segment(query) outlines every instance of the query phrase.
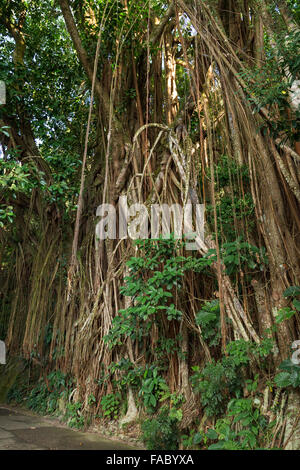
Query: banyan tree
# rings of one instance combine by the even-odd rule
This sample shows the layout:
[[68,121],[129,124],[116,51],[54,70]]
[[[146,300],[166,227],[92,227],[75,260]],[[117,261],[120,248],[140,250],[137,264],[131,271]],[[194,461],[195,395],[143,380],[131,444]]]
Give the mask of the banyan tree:
[[[127,403],[124,414],[134,420],[140,411],[159,407],[159,383],[154,381],[157,373],[168,389],[167,402],[177,392],[181,397],[179,429],[191,429],[197,422],[213,424],[224,411],[231,397],[230,378],[221,374],[223,411],[206,411],[205,373],[248,350],[247,360],[240,359],[242,377],[253,381],[259,375],[257,396],[260,398],[260,413],[275,423],[268,447],[299,448],[300,375],[292,346],[300,339],[300,135],[299,135],[299,4],[286,0],[0,0],[0,78],[6,85],[6,104],[0,105],[0,339],[5,341],[10,357],[21,357],[45,377],[55,369],[73,377],[72,399],[82,404],[82,413],[98,414],[104,397],[118,392]],[[117,210],[126,195],[128,204],[205,205],[205,237],[197,239],[194,251],[185,250],[185,244],[173,239],[134,243],[130,237],[98,239],[96,210],[101,204],[109,204]],[[139,388],[138,382],[155,370],[151,404],[139,400],[147,396],[147,388]],[[240,388],[245,399],[249,396],[244,384]]]

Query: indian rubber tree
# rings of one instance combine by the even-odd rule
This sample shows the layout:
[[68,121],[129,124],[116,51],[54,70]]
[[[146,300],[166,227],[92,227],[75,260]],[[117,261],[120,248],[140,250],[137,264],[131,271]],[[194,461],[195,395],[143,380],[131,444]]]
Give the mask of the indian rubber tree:
[[[300,197],[299,174],[299,7],[293,1],[227,0],[196,1],[192,0],[108,0],[10,1],[0,0],[1,79],[7,84],[7,104],[0,107],[1,171],[0,177],[1,271],[1,333],[6,339],[11,354],[21,354],[45,367],[55,367],[71,373],[76,379],[78,396],[87,410],[91,394],[99,401],[114,388],[111,366],[126,358],[136,367],[156,367],[160,338],[178,345],[168,356],[170,367],[161,373],[171,392],[180,389],[185,400],[186,427],[193,420],[198,404],[190,384],[191,366],[208,363],[226,352],[227,344],[236,339],[259,345],[265,335],[273,339],[272,369],[289,356],[292,342],[299,338],[299,316],[285,291],[300,284],[299,259]],[[130,274],[126,262],[140,253],[130,240],[98,240],[95,234],[96,208],[104,202],[119,206],[120,197],[127,195],[128,203],[165,204],[203,203],[206,207],[205,240],[197,240],[198,249],[189,261],[183,246],[174,248],[170,256],[180,255],[191,268],[182,272],[180,288],[162,286],[174,296],[174,309],[181,312],[180,318],[157,318],[147,323],[148,333],[139,339],[124,331],[121,342],[111,347],[105,339],[123,313],[131,311],[134,295],[124,295],[124,284]],[[220,340],[210,347],[211,335],[197,319],[199,310],[220,318],[216,328]],[[294,409],[299,401],[298,393],[290,391],[289,408]],[[286,321],[277,321],[279,315],[291,308],[293,312]],[[151,272],[142,270],[143,282],[153,278]],[[133,386],[128,384],[129,401],[133,402]],[[139,331],[144,331],[139,318],[133,326]],[[51,339],[45,342],[46,333],[51,330]],[[165,272],[163,265],[157,265],[157,271]],[[107,377],[99,387],[99,377]]]

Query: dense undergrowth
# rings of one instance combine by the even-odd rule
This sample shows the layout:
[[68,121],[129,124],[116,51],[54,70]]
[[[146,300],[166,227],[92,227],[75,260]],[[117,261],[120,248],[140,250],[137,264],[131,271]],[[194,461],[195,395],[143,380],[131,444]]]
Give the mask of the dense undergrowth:
[[[241,341],[228,344],[228,355],[207,365],[200,372],[199,367],[195,367],[191,379],[194,392],[199,399],[199,416],[188,429],[182,429],[180,424],[183,417],[182,408],[184,401],[182,394],[170,392],[163,377],[157,373],[157,369],[137,370],[130,364],[119,365],[119,369],[124,371],[121,382],[116,382],[116,392],[105,395],[102,399],[100,405],[96,407],[96,400],[93,395],[89,397],[89,411],[84,410],[84,403],[74,401],[74,380],[59,371],[54,371],[36,380],[28,380],[28,369],[19,377],[7,395],[7,402],[27,407],[33,411],[45,415],[55,415],[70,426],[80,429],[88,427],[90,423],[118,420],[125,414],[127,406],[126,397],[126,384],[134,385],[137,392],[136,397],[141,416],[137,419],[141,430],[136,432],[136,437],[143,441],[146,447],[151,450],[202,449],[217,450],[237,450],[276,449],[276,430],[280,405],[279,396],[288,386],[300,387],[300,367],[287,360],[279,367],[286,372],[279,371],[275,377],[270,373],[267,360],[273,343],[268,339],[262,344],[258,346]],[[265,408],[264,393],[266,386],[270,391],[275,387],[277,397],[270,410]],[[257,360],[257,373],[252,379],[249,373],[249,362]],[[201,407],[204,411],[205,420],[200,413]]]
[[[201,327],[202,336],[212,351],[211,361],[203,365],[192,365],[190,373],[190,386],[199,410],[187,428],[181,426],[186,398],[182,392],[171,391],[166,381],[170,358],[175,354],[184,354],[180,349],[179,336],[167,337],[169,331],[165,324],[182,323],[182,313],[179,309],[178,301],[184,278],[191,271],[202,271],[210,265],[215,255],[211,250],[206,258],[197,259],[190,256],[178,256],[185,242],[172,239],[137,241],[141,256],[131,258],[128,264],[129,272],[122,292],[132,300],[129,307],[120,311],[120,315],[114,319],[110,331],[105,339],[113,348],[127,340],[142,342],[156,324],[160,333],[142,366],[135,364],[125,357],[118,362],[110,364],[108,372],[102,374],[96,381],[96,385],[106,390],[100,402],[91,393],[86,403],[76,400],[76,380],[58,369],[47,373],[34,365],[34,358],[30,359],[23,373],[9,391],[7,399],[41,414],[55,414],[72,427],[80,428],[88,426],[92,422],[118,421],[126,414],[128,389],[133,390],[139,414],[137,421],[140,425],[140,437],[148,449],[220,449],[235,450],[264,448],[269,449],[276,448],[278,427],[282,414],[280,399],[288,388],[300,388],[300,366],[287,359],[276,368],[272,362],[272,355],[275,344],[270,330],[265,332],[265,336],[259,344],[241,339],[227,343],[225,355],[221,350],[220,313],[219,300],[205,301],[196,316],[196,324]],[[293,300],[294,309],[286,307],[278,312],[276,323],[273,328],[274,334],[277,325],[294,315],[299,307],[300,288],[295,286],[286,290],[285,295]],[[273,392],[275,397],[271,406],[266,399],[267,394]],[[226,267],[230,266],[231,259],[225,255],[224,262]],[[246,246],[250,257],[254,247]],[[106,389],[108,382],[113,384],[113,390]],[[178,300],[171,292],[174,287],[178,295]]]

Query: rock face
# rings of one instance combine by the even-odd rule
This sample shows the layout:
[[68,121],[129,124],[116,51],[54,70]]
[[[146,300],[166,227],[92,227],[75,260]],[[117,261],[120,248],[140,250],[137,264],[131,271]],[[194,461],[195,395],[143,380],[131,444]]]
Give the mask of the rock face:
[[6,365],[0,366],[0,403],[5,403],[7,395],[10,389],[14,384],[19,374],[23,371],[25,366],[23,360],[19,358],[10,357],[7,361]]
[[6,364],[6,350],[5,343],[2,341],[0,341],[0,364]]

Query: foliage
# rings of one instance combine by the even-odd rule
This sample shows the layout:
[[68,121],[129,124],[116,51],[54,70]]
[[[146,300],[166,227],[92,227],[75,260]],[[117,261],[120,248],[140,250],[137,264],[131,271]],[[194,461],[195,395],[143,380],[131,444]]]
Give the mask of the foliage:
[[142,424],[142,439],[148,450],[174,450],[178,449],[179,439],[179,434],[177,426],[177,422],[176,418],[170,417],[169,413],[167,408],[163,407],[155,418],[145,420]]
[[246,377],[243,368],[249,364],[253,358],[266,358],[271,352],[273,347],[273,343],[271,339],[264,339],[260,345],[242,340],[233,341],[227,345],[227,353],[228,355],[217,361],[213,360],[201,370],[198,366],[193,367],[194,373],[191,377],[191,382],[195,392],[200,394],[201,402],[207,416],[218,416],[225,410],[230,397],[240,396],[246,381]]
[[7,161],[7,162],[0,160],[0,182],[1,196],[8,199],[10,197],[16,199],[18,194],[21,193],[29,195],[33,188],[37,186],[35,179],[33,178],[34,170],[33,166],[28,164],[21,165],[13,161]]
[[[86,102],[86,91],[82,85],[82,73],[66,29],[58,6],[44,0],[35,0],[30,3],[30,10],[27,14],[23,32],[26,38],[26,45],[23,62],[12,68],[12,58],[14,45],[0,21],[0,47],[2,62],[0,77],[6,84],[7,97],[6,105],[0,107],[0,119],[2,114],[9,115],[15,127],[20,125],[20,129],[13,129],[23,136],[22,120],[29,120],[33,131],[41,158],[47,162],[51,171],[52,181],[47,180],[42,171],[37,171],[36,155],[25,159],[20,145],[6,148],[6,161],[0,160],[0,188],[1,180],[5,184],[8,176],[9,180],[4,196],[8,199],[9,194],[20,192],[27,194],[35,187],[44,193],[46,202],[50,203],[55,202],[63,205],[67,212],[74,206],[74,198],[78,192],[78,170],[81,163],[81,121],[87,117]],[[14,6],[7,11],[7,22],[11,21],[11,16],[19,14]],[[9,135],[9,126],[2,126],[2,132]],[[6,171],[7,177],[3,177],[2,168]]]
[[194,373],[191,377],[191,382],[195,392],[200,394],[201,402],[205,410],[206,416],[216,416],[220,414],[224,411],[229,396],[240,393],[242,386],[242,378],[234,363],[229,359],[223,358],[223,361],[218,361],[212,360],[212,362],[206,365],[201,372],[197,366],[193,368]]
[[72,403],[68,402],[66,406],[66,411],[64,417],[64,421],[65,419],[70,427],[79,429],[83,427],[85,423],[85,420],[83,415],[81,414],[83,403],[79,402]]
[[141,387],[138,394],[143,400],[143,404],[147,412],[151,414],[155,410],[160,393],[164,390],[168,390],[167,386],[164,379],[158,374],[158,368],[154,366],[146,367],[142,380]]
[[[233,181],[236,182],[241,179],[245,184],[249,182],[249,171],[247,165],[241,165],[237,164],[236,160],[226,155],[222,155],[218,161],[214,166],[215,178],[219,188],[223,188],[227,187],[231,185]],[[211,172],[209,169],[208,173],[208,177],[211,178]],[[232,190],[236,191],[239,189],[234,186]]]
[[199,449],[199,445],[204,443],[205,444],[207,439],[204,433],[198,432],[195,429],[191,429],[189,433],[190,434],[185,434],[181,436],[181,441],[184,448],[185,449]]
[[170,418],[174,418],[175,419],[179,422],[182,420],[183,416],[183,412],[180,406],[184,403],[185,399],[183,394],[181,393],[175,392],[171,393],[168,387],[164,387],[164,388],[160,393],[161,396],[159,401],[164,402],[169,401],[169,414]]
[[298,286],[290,286],[290,287],[286,289],[284,293],[284,297],[288,297],[300,295],[300,287]]
[[[141,386],[142,378],[145,372],[145,368],[141,366],[135,366],[130,360],[126,358],[122,358],[118,363],[111,363],[109,367],[109,371],[114,377],[117,371],[121,371],[121,374],[117,374],[121,377],[114,380],[115,385],[121,389],[125,386],[129,386],[135,389]],[[103,382],[101,380],[101,385]]]
[[49,373],[46,377],[41,377],[32,387],[31,383],[16,383],[16,386],[11,388],[8,395],[8,401],[24,405],[33,411],[42,414],[62,414],[62,419],[67,422],[70,427],[81,428],[85,425],[85,419],[82,413],[82,409],[83,403],[79,402],[70,402],[69,397],[72,391],[73,381],[69,375],[65,374],[58,369]]
[[167,338],[163,336],[159,337],[155,349],[155,353],[157,360],[161,366],[168,366],[168,356],[175,354],[181,355],[181,350],[180,345],[183,337],[179,334],[174,338]]
[[13,207],[9,205],[10,206],[8,206],[1,204],[0,207],[0,228],[3,228],[8,223],[12,223],[14,219],[14,216]]
[[291,386],[295,388],[300,387],[300,366],[296,364],[295,364],[290,360],[285,360],[280,364],[279,369],[284,371],[277,374],[274,379],[275,383],[278,387],[285,388]]
[[172,235],[169,239],[162,239],[136,240],[135,245],[139,247],[142,256],[131,258],[127,264],[130,274],[125,278],[126,284],[121,290],[122,294],[131,298],[132,306],[121,310],[113,320],[111,329],[104,339],[112,347],[121,343],[121,338],[125,336],[140,341],[142,337],[148,335],[154,321],[158,323],[163,314],[168,321],[180,321],[183,312],[179,311],[173,302],[175,293],[179,293],[182,287],[182,280],[185,273],[190,270],[200,271],[211,264],[213,260],[206,257],[199,259],[191,257],[178,256],[177,251],[184,246],[184,242],[175,239]]
[[117,419],[119,414],[120,408],[121,396],[117,393],[112,393],[107,395],[103,396],[100,403],[103,411],[103,416],[112,419]]
[[[214,166],[215,190],[215,198],[217,213],[217,224],[220,241],[222,243],[235,241],[239,227],[243,227],[242,223],[247,219],[247,230],[252,231],[254,222],[254,206],[251,194],[249,188],[249,171],[247,165],[239,165],[235,160],[226,155],[222,155]],[[208,223],[214,233],[214,207],[210,202],[206,207]],[[209,169],[207,175],[208,184],[211,185],[211,169]]]
[[220,341],[221,337],[220,326],[221,328],[220,317],[220,306],[218,300],[213,300],[210,302],[206,302],[200,311],[196,315],[196,322],[201,328],[201,332],[203,339],[207,342],[210,347],[218,345]]
[[[223,262],[226,268],[226,273],[230,275],[234,274],[241,270],[247,272],[247,268],[252,271],[256,269],[263,272],[264,266],[268,264],[268,260],[266,255],[266,251],[264,247],[260,248],[252,245],[247,242],[243,241],[241,237],[240,237],[233,242],[224,243],[221,247],[220,254]],[[217,259],[216,249],[210,249],[206,255],[210,256],[215,262]]]
[[241,398],[237,399],[233,399],[228,403],[226,416],[222,419],[218,419],[214,428],[207,437],[208,437],[219,442],[211,444],[208,448],[210,450],[251,450],[263,447],[266,443],[269,435],[275,423],[268,423],[267,419],[260,413],[259,409],[255,406],[253,398]]
[[[132,298],[133,306],[120,311],[120,315],[114,318],[112,327],[110,333],[106,336],[106,340],[112,345],[120,343],[120,338],[124,335],[139,340],[147,333],[151,327],[151,321],[146,321],[155,315],[160,315],[165,314],[169,321],[180,319],[182,313],[176,309],[175,305],[169,300],[173,298],[172,288],[180,289],[180,281],[183,275],[182,260],[174,255],[176,242],[173,238],[169,240],[160,240],[158,244],[153,240],[136,241],[135,244],[141,248],[143,257],[131,258],[128,264],[130,271],[130,275],[126,277],[126,285],[122,288],[121,293]],[[137,323],[140,319],[142,322],[139,329],[136,328]]]
[[270,120],[267,127],[262,127],[265,133],[270,132],[273,137],[281,137],[284,132],[285,138],[296,142],[299,140],[300,131],[298,122],[300,114],[298,109],[294,114],[293,119],[288,119],[286,110],[290,108],[290,102],[289,98],[292,84],[298,78],[299,70],[299,58],[300,34],[298,29],[294,31],[279,31],[273,39],[272,44],[268,35],[266,38],[266,59],[264,63],[254,67],[244,69],[240,74],[247,83],[249,95],[249,102],[254,106],[254,110],[258,112],[263,107],[268,108],[271,114],[272,120]]
[[70,392],[70,388],[72,384],[72,380],[65,374],[58,370],[50,373],[45,379],[41,378],[35,387],[32,388],[26,401],[27,406],[34,411],[44,414],[54,414],[58,409],[60,399],[64,399],[66,401]]
[[[286,289],[284,293],[284,297],[288,298],[289,297],[295,297],[300,296],[300,287],[298,286],[290,286],[290,287]],[[300,301],[296,298],[294,298],[292,303],[293,303],[294,308],[299,312],[300,310]]]
[[114,383],[120,390],[124,390],[124,386],[129,386],[136,390],[139,398],[140,398],[143,406],[148,413],[154,413],[161,395],[169,397],[169,390],[164,379],[159,374],[159,368],[153,364],[154,365],[146,365],[146,367],[137,367],[127,359],[122,359],[119,363],[111,364],[110,371],[113,375],[117,371],[122,371],[121,379],[114,379]]
[[[282,307],[278,312],[276,316],[275,322],[278,324],[293,317],[297,312],[300,312],[300,301],[296,298],[294,298],[292,302],[293,305],[295,310],[294,310],[289,307]],[[298,286],[291,286],[285,290],[284,294],[283,294],[285,298],[294,297],[300,296],[300,287]]]

